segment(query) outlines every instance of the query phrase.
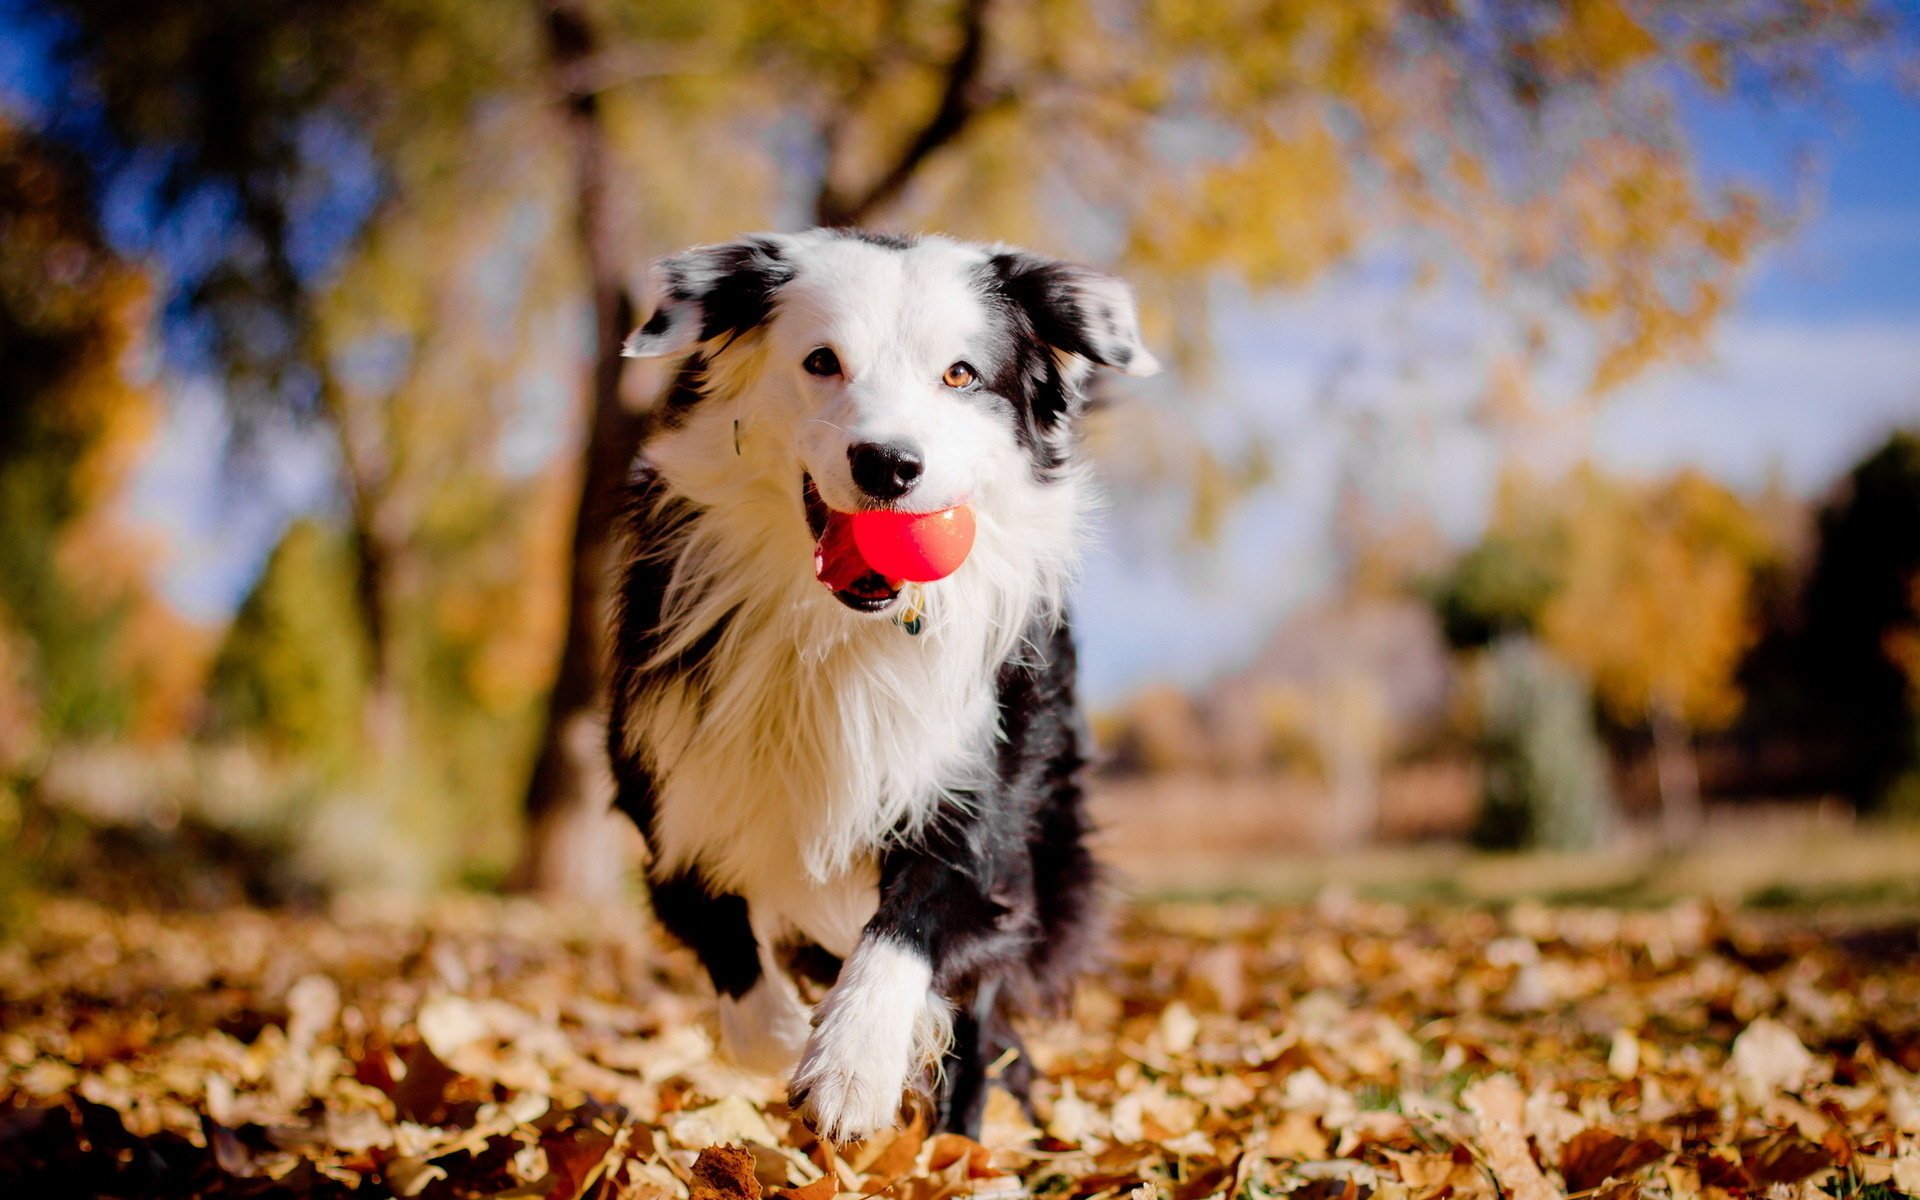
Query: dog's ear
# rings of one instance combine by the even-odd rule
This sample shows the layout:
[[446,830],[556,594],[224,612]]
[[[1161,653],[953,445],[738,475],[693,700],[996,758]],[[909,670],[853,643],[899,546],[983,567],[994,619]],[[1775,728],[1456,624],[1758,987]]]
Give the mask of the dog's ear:
[[785,240],[776,235],[758,235],[727,243],[694,247],[656,261],[652,270],[659,299],[653,313],[623,344],[624,357],[652,357],[674,354],[713,338],[738,336],[765,321],[772,311],[778,289],[793,277],[794,268],[786,256]]
[[993,255],[991,266],[1004,294],[1026,313],[1037,337],[1051,347],[1134,376],[1158,374],[1161,365],[1145,346],[1140,335],[1136,306],[1130,286],[1120,279],[1083,266],[1021,251],[1006,251]]

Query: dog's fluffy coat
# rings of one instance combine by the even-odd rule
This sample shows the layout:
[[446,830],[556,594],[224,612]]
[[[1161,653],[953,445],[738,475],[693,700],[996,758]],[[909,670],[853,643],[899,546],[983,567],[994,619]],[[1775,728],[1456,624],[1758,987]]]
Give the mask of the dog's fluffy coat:
[[[1015,1045],[1010,1015],[1063,994],[1087,941],[1096,873],[1085,848],[1071,640],[1063,603],[1088,490],[1072,455],[1073,428],[1094,366],[1151,373],[1127,288],[1105,275],[1004,248],[816,230],[693,249],[661,263],[661,304],[627,344],[630,355],[685,354],[636,467],[614,652],[612,748],[620,806],[638,822],[652,851],[647,874],[658,918],[701,957],[720,995],[725,1049],[746,1066],[792,1073],[791,1094],[827,1137],[859,1137],[891,1122],[917,1066],[944,1054],[937,1100],[945,1126],[977,1128],[989,1064]],[[831,509],[973,507],[978,531],[973,553],[953,576],[925,588],[927,611],[919,637],[816,580],[805,481]],[[847,464],[856,444],[911,445],[925,462],[909,493],[883,502],[861,492]],[[964,362],[976,379],[965,389],[943,386],[943,370]],[[837,370],[828,377],[803,364],[824,347]],[[1004,1080],[1018,1087],[1027,1069],[1016,1057]]]

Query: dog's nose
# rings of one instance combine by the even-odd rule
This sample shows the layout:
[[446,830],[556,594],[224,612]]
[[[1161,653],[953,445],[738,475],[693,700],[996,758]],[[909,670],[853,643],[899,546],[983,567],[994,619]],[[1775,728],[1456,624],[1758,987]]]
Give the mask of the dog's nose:
[[853,481],[863,491],[874,499],[885,501],[898,499],[910,490],[923,473],[924,463],[917,449],[908,444],[863,442],[849,447],[848,453]]

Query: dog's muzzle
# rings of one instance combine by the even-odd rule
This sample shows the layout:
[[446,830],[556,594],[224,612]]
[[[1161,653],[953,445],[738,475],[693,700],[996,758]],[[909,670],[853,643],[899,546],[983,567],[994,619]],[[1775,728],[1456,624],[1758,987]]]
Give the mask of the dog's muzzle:
[[850,524],[845,514],[835,512],[822,499],[810,474],[802,473],[802,493],[807,523],[815,541],[815,575],[843,605],[858,612],[877,613],[885,611],[899,598],[903,585],[901,581],[890,580],[867,564],[854,542]]

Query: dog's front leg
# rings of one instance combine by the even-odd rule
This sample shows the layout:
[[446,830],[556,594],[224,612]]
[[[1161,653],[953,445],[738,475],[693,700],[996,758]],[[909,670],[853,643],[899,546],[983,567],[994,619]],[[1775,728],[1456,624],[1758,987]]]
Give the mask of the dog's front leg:
[[821,1136],[836,1142],[862,1138],[895,1122],[904,1092],[917,1068],[938,1059],[949,1039],[950,1011],[943,994],[957,977],[974,972],[992,955],[1012,950],[1008,907],[991,898],[978,880],[954,864],[973,862],[960,845],[897,847],[882,862],[880,903],[834,986],[817,1011],[815,1026],[790,1085],[790,1104],[804,1112]]
[[918,948],[869,928],[816,1013],[815,1025],[790,1084],[789,1103],[804,1112],[820,1136],[836,1143],[858,1139],[894,1124],[911,1071],[928,1056],[943,1049],[947,1034],[946,1005],[932,992],[932,965]]

